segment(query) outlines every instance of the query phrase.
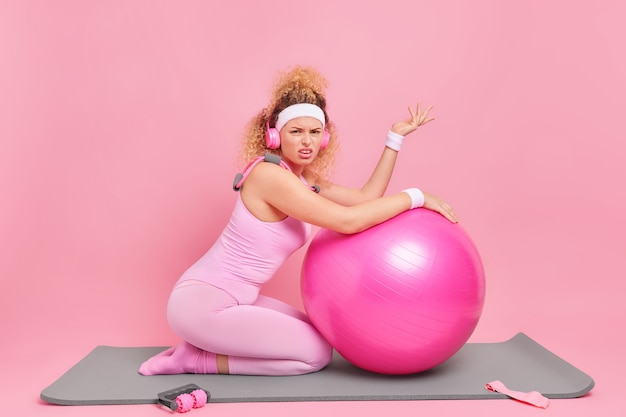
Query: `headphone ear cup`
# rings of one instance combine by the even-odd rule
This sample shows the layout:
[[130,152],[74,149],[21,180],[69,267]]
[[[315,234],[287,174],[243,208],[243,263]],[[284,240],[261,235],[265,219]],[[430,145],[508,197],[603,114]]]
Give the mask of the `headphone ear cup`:
[[325,149],[328,144],[330,140],[330,133],[329,131],[325,129],[323,134],[323,138],[320,147],[320,149]]
[[275,128],[270,128],[269,125],[269,121],[266,125],[266,132],[265,137],[266,141],[266,145],[268,149],[276,149],[280,147],[280,136],[279,131]]

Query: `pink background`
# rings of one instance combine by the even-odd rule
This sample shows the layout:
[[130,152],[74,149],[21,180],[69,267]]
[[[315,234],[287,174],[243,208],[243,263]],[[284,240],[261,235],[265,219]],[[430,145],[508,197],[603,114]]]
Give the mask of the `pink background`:
[[[419,100],[434,107],[435,120],[404,144],[390,192],[415,185],[444,197],[453,205],[482,254],[487,276],[487,299],[483,317],[470,341],[500,342],[522,331],[593,377],[597,387],[583,399],[555,400],[547,411],[506,400],[474,401],[215,404],[193,413],[231,416],[356,415],[534,415],[545,412],[553,416],[604,415],[621,405],[625,339],[624,219],[626,55],[624,51],[626,7],[622,0],[586,2],[525,0],[423,1],[387,0],[382,5],[324,0],[305,3],[290,1],[18,1],[0,2],[0,273],[3,281],[0,305],[0,390],[5,398],[2,410],[45,416],[164,415],[157,405],[81,407],[50,406],[38,400],[40,392],[97,345],[141,346],[171,344],[178,341],[166,326],[164,311],[169,289],[180,274],[208,248],[227,220],[235,198],[230,186],[236,170],[237,138],[245,122],[265,104],[275,73],[296,64],[313,64],[329,78],[329,111],[339,129],[342,146],[334,179],[351,186],[363,183],[380,153],[387,128]],[[265,292],[300,306],[298,281],[302,250],[287,263]]]

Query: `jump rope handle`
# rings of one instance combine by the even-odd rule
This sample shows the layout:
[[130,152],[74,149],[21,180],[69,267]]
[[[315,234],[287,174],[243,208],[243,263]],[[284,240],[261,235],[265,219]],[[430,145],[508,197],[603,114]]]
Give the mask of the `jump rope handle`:
[[174,389],[159,393],[158,396],[158,402],[174,411],[183,413],[189,411],[194,408],[201,408],[210,400],[210,393],[207,391],[194,384],[189,384]]
[[[246,166],[242,172],[236,174],[233,183],[233,190],[237,192],[240,190],[241,186],[251,171],[258,163],[263,162],[268,162],[273,163],[282,167],[286,169],[291,172],[290,167],[278,156],[270,153],[266,153],[265,156],[259,156],[254,159]],[[321,188],[317,185],[315,185],[310,187],[313,192],[319,193]]]

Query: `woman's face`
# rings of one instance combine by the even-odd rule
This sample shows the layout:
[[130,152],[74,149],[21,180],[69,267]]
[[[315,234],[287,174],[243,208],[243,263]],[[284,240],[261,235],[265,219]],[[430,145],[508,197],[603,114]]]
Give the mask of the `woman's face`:
[[323,127],[321,122],[313,117],[304,116],[293,119],[286,123],[280,131],[281,149],[283,157],[290,165],[295,172],[298,167],[302,168],[312,162],[318,154],[323,137]]

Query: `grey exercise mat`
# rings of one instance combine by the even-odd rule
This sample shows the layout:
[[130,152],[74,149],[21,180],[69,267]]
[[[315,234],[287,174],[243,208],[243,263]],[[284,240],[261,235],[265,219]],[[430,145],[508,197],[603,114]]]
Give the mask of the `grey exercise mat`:
[[593,379],[543,347],[523,333],[519,333],[509,340],[497,343],[468,343],[448,361],[431,370],[412,375],[395,376],[375,374],[355,367],[336,353],[330,365],[320,372],[298,376],[273,377],[269,376],[209,375],[186,374],[182,375],[142,376],[136,372],[141,363],[166,347],[119,347],[99,346],[42,392],[40,397],[47,402],[63,405],[136,404],[156,403],[158,393],[193,383],[210,392],[210,402],[348,401],[365,400],[435,400],[508,398],[502,394],[486,391],[485,384],[499,379],[509,388],[518,391],[538,391],[548,398],[570,398],[579,397],[590,391],[594,385]]

